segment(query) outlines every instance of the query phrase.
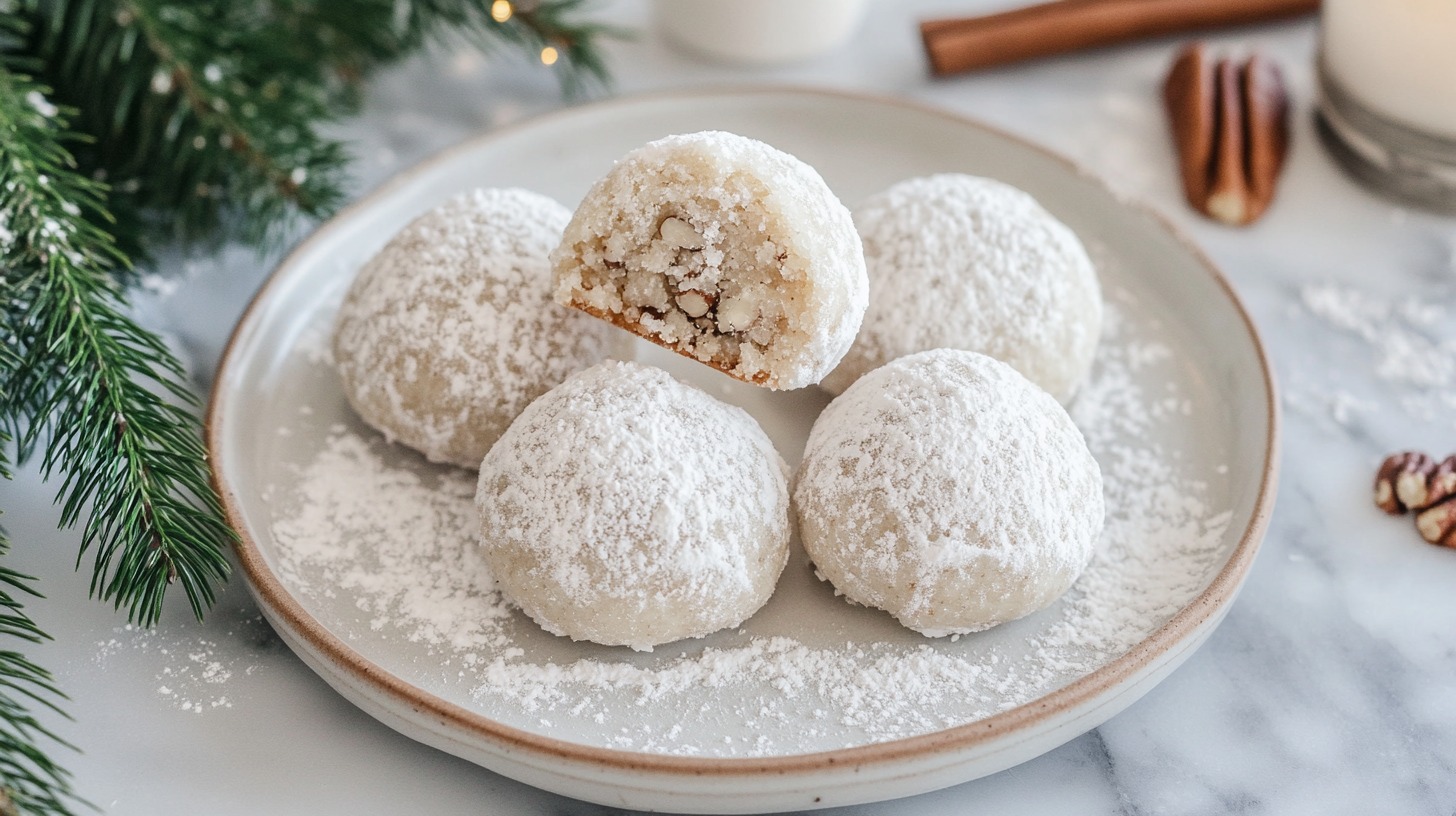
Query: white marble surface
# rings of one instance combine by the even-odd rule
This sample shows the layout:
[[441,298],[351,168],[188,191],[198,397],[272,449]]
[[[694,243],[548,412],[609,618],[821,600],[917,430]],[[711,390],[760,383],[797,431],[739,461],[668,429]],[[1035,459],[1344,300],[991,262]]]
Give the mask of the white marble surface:
[[[1004,3],[880,1],[848,48],[815,62],[783,69],[743,70],[699,63],[670,49],[650,32],[644,3],[598,5],[603,15],[643,31],[635,41],[612,47],[619,92],[721,84],[794,83],[901,95],[972,115],[1065,153],[1180,224],[1224,268],[1255,315],[1281,380],[1285,413],[1282,484],[1270,533],[1241,597],[1207,645],[1155,691],[1101,728],[1031,762],[989,778],[912,799],[839,811],[865,814],[1452,813],[1456,797],[1456,553],[1421,543],[1408,520],[1385,518],[1368,501],[1370,476],[1383,454],[1398,448],[1456,451],[1456,219],[1406,211],[1367,193],[1342,176],[1317,143],[1310,122],[1315,25],[1301,22],[1227,32],[1210,39],[1228,49],[1263,48],[1287,69],[1296,110],[1294,148],[1277,203],[1258,227],[1236,231],[1201,221],[1182,203],[1156,92],[1176,38],[941,81],[927,79],[914,21]],[[48,598],[29,607],[56,641],[33,651],[74,699],[56,729],[85,752],[66,758],[83,793],[109,814],[598,814],[612,811],[539,792],[398,736],[335,694],[272,636],[236,575],[205,624],[195,623],[177,602],[154,632],[129,629],[108,607],[85,600],[86,576],[72,572],[79,535],[56,531],[51,489],[25,468],[0,499],[16,548],[11,565],[39,576]],[[444,53],[388,73],[373,82],[365,115],[342,128],[357,147],[359,190],[472,133],[557,106],[552,82],[523,67]],[[229,328],[275,259],[236,248],[165,263],[176,284],[143,299],[146,315],[176,337],[203,391]]]

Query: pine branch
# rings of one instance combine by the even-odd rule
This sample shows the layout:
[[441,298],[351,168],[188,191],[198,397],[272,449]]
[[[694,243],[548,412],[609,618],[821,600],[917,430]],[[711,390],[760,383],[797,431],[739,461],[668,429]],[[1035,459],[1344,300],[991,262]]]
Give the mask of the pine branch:
[[609,71],[597,46],[598,40],[606,38],[624,39],[630,36],[622,29],[597,23],[576,22],[574,18],[582,11],[588,0],[558,0],[558,2],[517,2],[512,5],[513,15],[494,32],[504,40],[524,45],[541,53],[547,46],[559,53],[559,64],[570,68],[559,74],[564,92],[569,96],[578,96],[609,81]]
[[313,55],[323,55],[349,89],[375,69],[412,54],[424,46],[450,37],[463,38],[484,52],[498,52],[502,45],[513,46],[534,61],[546,45],[559,49],[561,59],[550,66],[568,97],[604,87],[611,80],[598,44],[604,38],[626,38],[625,30],[580,19],[588,4],[583,0],[507,0],[504,4],[485,0],[418,0],[403,5],[392,0],[357,0],[348,4],[318,0],[272,0],[290,29],[305,33],[294,38]]
[[20,359],[8,378],[0,412],[17,431],[22,453],[47,438],[41,469],[45,479],[61,471],[61,526],[84,524],[78,561],[94,548],[91,593],[126,609],[131,620],[149,626],[160,616],[165,588],[179,581],[195,614],[201,616],[230,569],[222,548],[232,538],[210,486],[195,415],[196,400],[185,386],[185,372],[159,339],[132,321],[111,271],[126,263],[98,223],[107,223],[102,185],[76,175],[73,159],[62,144],[62,113],[47,101],[43,88],[0,68],[0,131],[8,137],[0,146],[0,211],[5,217],[0,263],[5,271],[6,332]]
[[159,240],[218,241],[235,237],[251,243],[265,243],[285,230],[299,216],[318,217],[331,211],[342,199],[346,153],[339,143],[319,137],[316,129],[339,113],[316,56],[306,60],[290,52],[292,37],[254,3],[202,0],[184,3],[161,0],[30,0],[35,23],[20,52],[33,55],[39,65],[38,80],[54,88],[58,102],[79,111],[72,126],[94,138],[91,144],[76,150],[80,171],[111,183],[110,205],[121,218],[118,233],[135,235],[133,253]]
[[[26,614],[19,596],[38,597],[31,577],[0,566],[0,814],[30,814],[34,816],[74,816],[75,809],[86,804],[73,792],[70,774],[47,755],[47,746],[75,749],[42,725],[32,712],[37,705],[66,717],[58,702],[65,699],[49,672],[25,658],[17,647],[39,644],[50,639]],[[0,342],[0,403],[7,403],[4,385],[14,381],[20,362],[10,345]],[[9,436],[0,429],[0,478],[11,479],[8,466]],[[8,554],[11,542],[0,528],[0,560]]]
[[[0,649],[0,814],[31,814],[35,816],[74,816],[77,807],[87,804],[74,793],[70,774],[49,757],[45,749],[46,744],[75,749],[41,724],[32,712],[37,705],[65,716],[57,701],[64,698],[49,672],[27,659],[11,644],[16,640],[32,645],[51,639],[25,613],[17,594],[37,595],[31,584],[34,579],[0,566],[0,643],[5,644]],[[9,479],[9,473],[4,466],[4,439],[0,437],[0,476]],[[9,541],[0,530],[0,559],[9,552]]]
[[79,111],[71,126],[94,139],[75,150],[81,174],[108,181],[119,249],[131,257],[145,258],[144,250],[157,240],[214,241],[236,238],[267,247],[301,217],[316,218],[331,212],[344,198],[347,152],[342,144],[321,135],[321,127],[356,108],[360,81],[374,70],[418,51],[426,42],[462,36],[486,51],[510,45],[536,58],[548,44],[561,53],[552,69],[573,94],[604,83],[608,72],[597,48],[599,38],[621,34],[605,26],[576,21],[583,0],[553,0],[516,4],[503,22],[492,17],[490,0],[252,0],[18,0],[33,24],[8,47],[0,36],[0,50],[31,61],[18,67],[53,89],[56,102]]

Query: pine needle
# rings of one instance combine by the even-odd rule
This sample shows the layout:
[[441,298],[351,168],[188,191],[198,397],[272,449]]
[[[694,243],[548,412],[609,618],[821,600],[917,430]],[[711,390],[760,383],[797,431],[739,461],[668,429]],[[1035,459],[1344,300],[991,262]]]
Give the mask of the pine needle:
[[598,41],[622,32],[578,19],[582,0],[521,0],[503,23],[490,16],[491,0],[255,0],[19,0],[32,25],[20,28],[8,48],[0,36],[0,54],[20,55],[30,62],[18,68],[54,90],[53,100],[76,111],[71,127],[93,138],[73,147],[79,173],[109,183],[107,207],[118,219],[111,229],[123,254],[144,261],[147,249],[159,241],[215,243],[233,238],[269,249],[300,220],[325,216],[342,203],[347,185],[346,145],[323,134],[324,127],[357,108],[361,80],[377,69],[419,52],[427,43],[460,37],[485,51],[516,50],[538,64],[541,49],[552,45],[563,55],[550,69],[569,93],[580,94],[605,84],[607,75]]
[[45,479],[60,473],[61,526],[82,525],[79,559],[93,552],[91,593],[125,610],[133,622],[149,626],[160,617],[165,589],[174,581],[181,585],[195,614],[201,617],[230,569],[222,548],[232,539],[210,485],[192,396],[182,367],[161,341],[131,320],[111,270],[126,264],[101,224],[107,223],[102,185],[79,176],[62,142],[63,112],[48,101],[44,88],[0,68],[0,131],[9,137],[0,145],[0,212],[4,219],[0,260],[5,271],[6,335],[20,361],[7,381],[0,411],[17,431],[22,454],[46,442],[40,468]]
[[[0,567],[0,676],[5,680],[0,686],[0,814],[33,814],[37,816],[72,816],[85,803],[73,792],[70,774],[50,758],[45,749],[46,745],[74,749],[41,724],[32,712],[37,705],[61,714],[59,703],[64,698],[49,672],[25,658],[14,643],[33,644],[49,639],[26,614],[17,594],[35,595],[32,578]],[[0,558],[9,552],[9,540],[0,531]]]
[[[73,748],[41,724],[33,712],[37,706],[65,716],[59,705],[64,698],[49,672],[24,657],[19,649],[51,639],[24,612],[21,596],[38,597],[31,577],[0,566],[0,814],[30,814],[34,816],[73,816],[78,808],[87,804],[74,793],[70,774],[51,759],[45,749],[49,747]],[[9,345],[0,342],[0,386],[13,381],[20,362]],[[0,478],[9,479],[8,459],[9,437],[0,430]],[[0,560],[10,551],[10,541],[0,528]],[[0,389],[0,402],[7,396]]]

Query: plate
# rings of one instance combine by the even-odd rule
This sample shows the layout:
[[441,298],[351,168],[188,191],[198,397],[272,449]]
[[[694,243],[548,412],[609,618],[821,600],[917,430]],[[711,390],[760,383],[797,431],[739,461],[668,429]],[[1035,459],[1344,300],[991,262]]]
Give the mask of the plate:
[[[1104,722],[1153,687],[1203,642],[1228,610],[1252,562],[1272,507],[1276,469],[1277,406],[1270,369],[1251,321],[1222,275],[1168,225],[1055,155],[970,120],[900,101],[806,90],[750,89],[624,98],[568,110],[484,135],[407,171],[323,225],[282,262],[241,319],[224,354],[209,409],[208,436],[216,482],[240,539],[237,555],[264,616],[298,655],[348,700],[408,736],[537,787],[613,806],[684,812],[752,812],[862,803],[919,793],[993,773],[1042,753]],[[1040,613],[977,635],[932,641],[903,629],[881,612],[850,606],[819,581],[797,545],[771,602],[740,628],[638,654],[549,636],[500,601],[473,550],[472,473],[438,466],[381,439],[349,412],[327,354],[327,337],[337,304],[358,267],[404,224],[453,193],[477,186],[523,186],[573,205],[619,155],[655,137],[702,129],[730,130],[767,141],[810,162],[849,205],[903,178],[948,170],[992,176],[1028,190],[1083,238],[1100,270],[1109,317],[1093,374],[1071,407],[1107,477],[1108,525],[1092,565],[1065,598]],[[793,466],[826,395],[815,388],[777,394],[745,385],[640,342],[631,353],[752,412]]]

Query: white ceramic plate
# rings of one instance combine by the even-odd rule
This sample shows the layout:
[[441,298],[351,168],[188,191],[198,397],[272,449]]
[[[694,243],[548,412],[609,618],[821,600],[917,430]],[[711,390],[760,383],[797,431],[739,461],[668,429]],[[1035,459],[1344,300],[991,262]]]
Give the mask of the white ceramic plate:
[[[220,368],[208,418],[215,477],[241,541],[239,557],[263,613],[297,654],[345,697],[406,735],[535,786],[611,805],[672,811],[745,812],[850,804],[914,794],[986,775],[1038,755],[1103,722],[1149,690],[1203,642],[1231,605],[1265,529],[1275,490],[1277,418],[1271,373],[1250,320],[1222,277],[1166,224],[1044,150],[953,115],[892,100],[783,89],[649,96],[580,107],[485,135],[402,174],[323,226],[280,265],[238,325]],[[809,161],[850,206],[900,178],[954,170],[992,176],[1027,189],[1082,236],[1098,263],[1111,318],[1092,379],[1072,408],[1106,473],[1110,521],[1098,557],[1067,597],[1046,611],[977,636],[927,641],[874,610],[850,607],[818,581],[798,548],[771,603],[740,629],[639,654],[553,638],[507,609],[480,578],[470,553],[470,477],[386,444],[350,414],[323,349],[336,304],[358,267],[407,221],[455,192],[477,186],[523,186],[573,205],[618,155],[655,137],[700,129],[725,129],[762,139]],[[755,414],[792,466],[825,396],[816,389],[776,395],[643,345],[635,353]]]

